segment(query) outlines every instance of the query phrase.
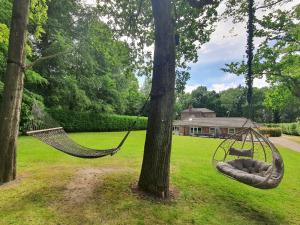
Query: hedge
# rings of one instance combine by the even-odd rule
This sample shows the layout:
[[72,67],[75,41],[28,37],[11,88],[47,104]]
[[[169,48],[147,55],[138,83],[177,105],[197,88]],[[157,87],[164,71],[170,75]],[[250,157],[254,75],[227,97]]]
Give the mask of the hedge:
[[291,135],[300,136],[300,122],[297,122],[293,123],[287,123],[271,124],[267,124],[268,127],[280,127],[282,129],[282,133],[289,135]]
[[147,117],[141,117],[137,118],[136,116],[110,115],[106,115],[94,112],[79,112],[56,110],[48,111],[54,119],[57,120],[64,129],[69,132],[96,132],[103,131],[127,131],[129,127],[136,119],[137,121],[135,125],[134,130],[142,130],[146,129],[147,125]]
[[261,134],[266,135],[272,137],[280,137],[282,134],[282,129],[279,127],[260,127],[259,130]]

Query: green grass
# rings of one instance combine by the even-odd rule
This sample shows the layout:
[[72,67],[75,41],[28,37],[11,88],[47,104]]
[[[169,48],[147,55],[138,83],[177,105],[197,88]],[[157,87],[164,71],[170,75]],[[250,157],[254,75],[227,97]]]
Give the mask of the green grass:
[[283,136],[291,140],[300,144],[300,136],[294,136],[287,135]]
[[[122,151],[114,156],[93,160],[87,160],[74,158],[54,150],[30,137],[20,137],[18,152],[18,182],[0,188],[0,224],[51,224],[173,224],[273,224],[300,224],[300,154],[286,149],[280,149],[285,162],[285,176],[283,181],[277,189],[269,190],[260,190],[249,187],[227,178],[217,173],[211,165],[211,157],[220,140],[174,136],[171,164],[171,184],[179,190],[180,194],[174,201],[167,203],[158,202],[152,199],[141,198],[132,192],[130,186],[137,181],[141,165],[145,132],[132,132]],[[69,183],[75,179],[75,175],[81,168],[115,168],[117,172],[103,174],[91,196],[81,203],[67,201],[65,194]],[[78,133],[71,135],[75,140],[84,145],[92,147],[112,147],[118,142],[124,133]]]

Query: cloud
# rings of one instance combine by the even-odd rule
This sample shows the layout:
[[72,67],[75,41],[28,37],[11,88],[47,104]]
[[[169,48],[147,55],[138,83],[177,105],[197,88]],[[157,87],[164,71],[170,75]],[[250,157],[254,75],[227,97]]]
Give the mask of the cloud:
[[88,4],[92,5],[96,5],[96,0],[82,0],[82,2]]
[[235,88],[243,83],[243,78],[242,78],[230,73],[225,73],[218,83],[213,83],[209,89],[209,90],[213,90],[217,92],[220,92],[230,88]]
[[255,78],[253,82],[253,86],[259,88],[265,87],[269,87],[270,85],[271,84],[267,83],[265,75],[263,78],[259,79]]
[[200,84],[195,84],[191,85],[186,85],[185,89],[185,93],[190,93],[198,87],[202,85]]
[[[229,73],[225,73],[218,81],[209,85],[207,85],[208,89],[208,90],[212,91],[213,90],[217,92],[218,93],[222,91],[226,90],[230,88],[235,88],[239,86],[239,85],[244,86],[246,86],[244,77],[234,75],[234,74]],[[261,79],[254,78],[253,87],[261,88],[264,87],[269,87],[270,85],[266,82],[266,78],[264,77]],[[206,86],[204,85],[200,83],[195,83],[197,84],[188,84],[185,89],[186,94],[187,93],[190,93],[198,87],[201,86]]]
[[228,84],[221,83],[217,84],[213,84],[211,90],[213,90],[217,92],[218,93],[222,91],[226,90],[230,88],[234,88],[238,86],[236,83],[230,83]]

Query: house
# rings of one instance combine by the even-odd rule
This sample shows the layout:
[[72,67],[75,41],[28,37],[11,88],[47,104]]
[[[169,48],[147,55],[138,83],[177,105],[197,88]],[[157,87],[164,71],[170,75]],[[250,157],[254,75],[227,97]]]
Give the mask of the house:
[[216,113],[214,111],[204,108],[192,108],[190,105],[189,109],[183,110],[181,114],[181,120],[185,120],[191,118],[209,117],[216,117]]
[[217,117],[215,112],[211,110],[204,108],[193,108],[191,107],[181,112],[181,120],[177,120],[173,121],[173,133],[177,135],[192,136],[202,136],[225,137],[234,134],[240,131],[243,127],[258,126],[251,121],[243,117]]

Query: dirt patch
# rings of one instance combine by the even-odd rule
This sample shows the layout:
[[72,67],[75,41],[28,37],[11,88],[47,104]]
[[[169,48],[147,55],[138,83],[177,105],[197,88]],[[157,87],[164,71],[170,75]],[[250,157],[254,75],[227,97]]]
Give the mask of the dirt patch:
[[66,187],[66,189],[64,193],[65,201],[71,204],[76,204],[85,202],[88,198],[92,197],[95,190],[97,186],[101,185],[102,179],[105,174],[112,173],[118,173],[126,171],[128,172],[128,169],[120,168],[84,168],[86,169],[81,169],[76,172],[73,179]]
[[135,183],[131,185],[131,189],[133,194],[137,195],[138,198],[146,200],[154,200],[158,202],[169,203],[175,202],[178,197],[179,197],[180,193],[180,192],[176,187],[171,185],[169,188],[169,197],[167,198],[160,198],[156,196],[151,195],[139,189],[139,188],[136,181]]

